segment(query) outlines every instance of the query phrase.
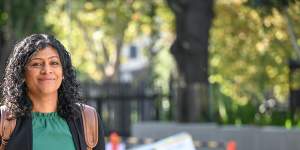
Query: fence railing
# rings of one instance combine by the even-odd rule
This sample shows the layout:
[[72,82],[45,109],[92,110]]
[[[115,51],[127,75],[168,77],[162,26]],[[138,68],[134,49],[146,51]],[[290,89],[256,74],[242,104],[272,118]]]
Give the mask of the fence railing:
[[112,131],[116,131],[125,136],[130,136],[130,130],[131,124],[139,121],[143,121],[158,120],[160,111],[157,105],[159,101],[162,97],[169,97],[169,95],[162,94],[160,88],[155,88],[146,84],[114,83],[108,83],[99,85],[93,84],[83,84],[83,94],[90,104],[95,106],[101,115],[106,125],[106,135]]

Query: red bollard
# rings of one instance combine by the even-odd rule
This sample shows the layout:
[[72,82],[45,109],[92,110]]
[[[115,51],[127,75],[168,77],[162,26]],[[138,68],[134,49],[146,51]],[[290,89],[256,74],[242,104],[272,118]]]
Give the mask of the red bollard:
[[237,141],[231,140],[227,142],[226,150],[237,150],[237,147],[236,144],[237,146],[236,142]]

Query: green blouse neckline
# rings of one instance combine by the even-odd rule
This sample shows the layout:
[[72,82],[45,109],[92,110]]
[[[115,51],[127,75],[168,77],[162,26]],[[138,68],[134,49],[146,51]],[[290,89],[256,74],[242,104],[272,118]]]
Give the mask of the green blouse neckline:
[[59,116],[58,115],[58,113],[56,112],[42,113],[44,112],[31,112],[33,118],[51,118]]

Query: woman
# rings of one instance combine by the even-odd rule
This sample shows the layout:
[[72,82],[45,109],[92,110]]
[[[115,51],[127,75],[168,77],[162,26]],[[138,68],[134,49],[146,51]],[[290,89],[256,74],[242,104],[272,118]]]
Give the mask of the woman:
[[[10,57],[5,71],[4,80],[2,86],[2,104],[6,106],[11,112],[13,117],[16,118],[16,126],[6,146],[6,150],[13,150],[17,149],[28,150],[52,149],[75,150],[86,150],[86,143],[84,137],[83,121],[81,116],[82,104],[83,101],[79,93],[78,83],[76,80],[75,72],[72,65],[70,56],[62,44],[52,36],[44,34],[34,34],[17,43]],[[100,122],[98,124],[99,133],[98,144],[92,149],[99,150],[104,150],[105,145],[104,140],[104,135],[103,124],[98,116]]]

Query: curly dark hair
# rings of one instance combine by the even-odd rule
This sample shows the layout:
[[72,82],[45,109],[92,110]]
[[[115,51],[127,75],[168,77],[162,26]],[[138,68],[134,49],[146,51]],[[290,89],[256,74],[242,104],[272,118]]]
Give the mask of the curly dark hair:
[[59,115],[65,118],[77,118],[80,114],[80,108],[78,103],[83,103],[83,100],[80,94],[79,89],[79,84],[76,78],[74,67],[72,65],[70,54],[66,50],[64,46],[53,36],[45,34],[33,34],[23,39],[23,40],[16,44],[12,53],[9,58],[5,71],[4,78],[1,87],[2,91],[2,105],[5,105],[12,113],[14,117],[19,117],[26,116],[30,115],[32,108],[32,104],[28,97],[26,93],[25,74],[25,66],[30,59],[33,54],[39,50],[43,49],[50,46],[54,48],[57,51],[61,61],[64,79],[62,81],[61,85],[58,90],[58,102],[57,111]]

